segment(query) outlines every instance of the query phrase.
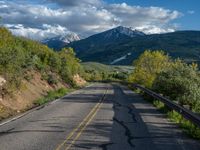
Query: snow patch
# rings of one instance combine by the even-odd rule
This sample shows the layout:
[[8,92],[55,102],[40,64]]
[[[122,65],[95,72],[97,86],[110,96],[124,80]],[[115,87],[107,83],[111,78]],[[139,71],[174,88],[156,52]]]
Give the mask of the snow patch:
[[128,55],[129,57],[131,54],[132,53],[127,53],[127,54],[121,57],[116,59],[109,64],[113,65],[121,61],[126,59]]
[[47,43],[51,41],[61,41],[67,44],[73,42],[73,41],[77,41],[81,39],[76,33],[70,32],[72,33],[66,33],[65,35],[57,36],[50,38],[45,39],[40,42],[45,43]]
[[115,29],[115,30],[122,34],[126,35],[130,37],[142,36],[146,36],[144,35],[146,34],[138,30],[131,28],[132,27],[129,28],[121,26],[120,26],[116,28]]

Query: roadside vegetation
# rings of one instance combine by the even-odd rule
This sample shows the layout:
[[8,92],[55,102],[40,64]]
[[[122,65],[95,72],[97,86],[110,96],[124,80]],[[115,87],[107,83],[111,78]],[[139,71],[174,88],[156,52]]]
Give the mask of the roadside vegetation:
[[61,88],[55,91],[49,91],[46,96],[43,97],[38,99],[39,100],[36,100],[34,104],[38,106],[38,105],[42,105],[49,102],[61,97],[73,91],[73,89]]
[[[12,35],[10,31],[4,27],[0,27],[0,118],[4,118],[17,113],[31,108],[35,104],[39,105],[64,95],[70,91],[70,89],[80,86],[78,82],[86,83],[82,78],[83,74],[83,70],[81,66],[80,61],[75,55],[73,48],[64,48],[60,51],[56,52],[44,45],[36,41]],[[19,97],[20,94],[20,101],[24,100],[23,104],[20,103],[20,107],[18,106],[15,107],[14,104],[19,104],[15,98]],[[34,101],[32,97],[37,98],[41,96],[45,96],[38,100]],[[25,98],[24,92],[28,93],[31,97]]]
[[[145,51],[134,63],[135,69],[129,77],[128,80],[131,83],[135,83],[143,85],[143,86],[152,90],[164,96],[189,109],[195,113],[200,113],[200,73],[197,64],[191,63],[193,64],[188,64],[178,59],[173,60],[167,55],[162,51]],[[200,129],[196,126],[190,122],[186,120],[179,114],[166,108],[162,103],[156,100],[152,100],[153,104],[159,108],[165,111],[172,120],[180,124],[186,132],[190,135],[195,138],[200,138]]]
[[26,73],[32,70],[36,70],[42,74],[43,79],[47,81],[50,84],[56,84],[60,79],[64,82],[71,85],[71,86],[75,86],[73,80],[73,76],[76,74],[81,74],[81,66],[78,59],[75,56],[73,49],[69,48],[68,49],[64,48],[59,52],[55,52],[51,49],[46,46],[41,44],[38,42],[27,39],[20,37],[16,37],[11,34],[6,28],[0,27],[0,75],[7,81],[4,87],[1,92],[5,94],[13,91],[20,88],[21,80],[25,78],[25,79],[29,80],[32,78]]

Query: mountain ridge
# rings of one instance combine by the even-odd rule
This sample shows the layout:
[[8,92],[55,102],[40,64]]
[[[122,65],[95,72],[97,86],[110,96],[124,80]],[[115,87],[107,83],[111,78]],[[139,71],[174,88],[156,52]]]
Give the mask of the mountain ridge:
[[[137,30],[130,28],[120,26],[94,35],[93,35],[84,39],[77,40],[73,41],[73,40],[68,43],[64,43],[63,41],[55,40],[53,44],[55,50],[59,50],[64,47],[70,47],[74,48],[77,55],[83,62],[92,61],[106,64],[121,65],[129,65],[141,54],[146,50],[163,50],[173,58],[180,58],[188,62],[200,62],[200,31],[194,31],[190,30],[178,31],[168,33],[156,34],[146,34]],[[51,43],[47,43],[52,49]]]
[[113,30],[109,30],[104,32],[91,36],[85,39],[70,43],[70,44],[66,46],[74,48],[76,52],[78,57],[84,62],[90,61],[94,61],[106,64],[113,64],[114,60],[120,59],[120,61],[117,61],[116,65],[129,65],[141,54],[146,50],[162,50],[166,52],[170,56],[174,58],[180,58],[188,62],[200,62],[200,31],[177,31],[169,33],[155,34],[145,35],[147,34],[141,36],[131,37],[124,35],[119,37],[117,36],[113,38],[105,38],[108,31],[109,32]]

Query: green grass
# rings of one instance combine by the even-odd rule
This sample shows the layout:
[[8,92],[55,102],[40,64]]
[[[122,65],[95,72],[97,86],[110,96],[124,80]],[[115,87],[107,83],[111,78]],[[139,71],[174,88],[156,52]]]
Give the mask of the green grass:
[[165,113],[167,113],[168,118],[173,122],[177,123],[186,134],[195,139],[200,139],[200,128],[195,125],[190,121],[186,120],[182,115],[177,112],[173,110],[169,110],[164,104],[165,103],[163,103],[158,100],[153,100],[153,105],[161,111]]
[[169,111],[167,114],[171,121],[178,123],[185,133],[193,138],[198,139],[200,139],[200,128],[199,128],[191,122],[183,118],[182,115],[181,115],[175,111]]
[[34,104],[39,106],[40,105],[44,104],[48,102],[52,101],[65,95],[68,93],[72,92],[74,89],[60,88],[60,89],[53,91],[49,91],[46,96],[43,97],[35,101]]

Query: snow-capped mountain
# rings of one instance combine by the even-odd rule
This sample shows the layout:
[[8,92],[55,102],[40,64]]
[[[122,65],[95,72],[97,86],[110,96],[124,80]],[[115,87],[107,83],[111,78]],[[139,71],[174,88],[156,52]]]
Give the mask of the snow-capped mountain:
[[91,36],[93,38],[99,36],[97,37],[101,39],[99,40],[105,40],[103,41],[107,42],[111,40],[112,42],[116,40],[116,41],[120,41],[124,39],[135,38],[143,36],[147,35],[146,34],[137,30],[135,30],[130,27],[131,28],[120,26],[115,28],[114,28],[103,32],[95,35]]
[[145,36],[146,34],[140,31],[134,29],[130,27],[131,28],[120,26],[118,27],[110,30],[108,31],[112,31],[109,33],[114,34],[118,33],[119,35],[119,33],[122,34],[126,35],[130,37]]
[[[131,38],[139,37],[143,36],[147,35],[146,34],[137,30],[134,30],[134,29],[121,26],[114,28],[103,32],[98,34],[93,35],[85,39],[89,39],[88,38],[93,40],[100,44],[105,43],[115,42],[125,40]],[[71,42],[73,42],[81,40],[81,38],[75,33],[71,32],[64,35],[46,39],[41,42],[56,50],[59,50],[68,45],[70,45]],[[99,38],[96,38],[97,37]],[[92,43],[91,44],[92,46]]]
[[76,33],[70,32],[72,33],[66,33],[68,34],[58,36],[51,38],[43,39],[45,40],[41,41],[43,43],[47,45],[51,48],[56,49],[54,50],[58,50],[64,47],[68,44],[72,42],[77,41],[81,39]]

